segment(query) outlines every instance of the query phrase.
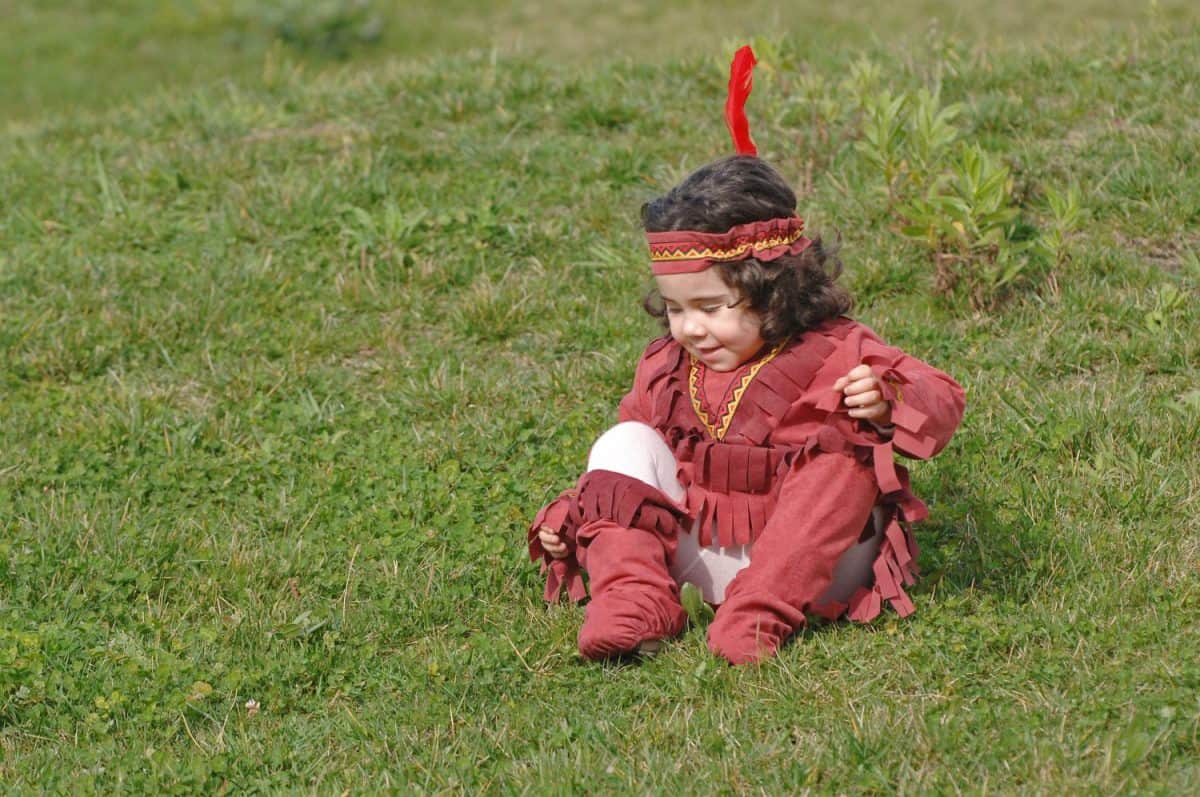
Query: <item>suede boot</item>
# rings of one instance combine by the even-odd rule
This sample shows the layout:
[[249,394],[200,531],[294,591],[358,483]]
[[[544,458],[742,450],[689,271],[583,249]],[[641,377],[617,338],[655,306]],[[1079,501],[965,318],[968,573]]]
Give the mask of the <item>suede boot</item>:
[[623,527],[610,520],[596,520],[579,529],[580,561],[589,576],[592,595],[578,639],[579,652],[586,658],[596,660],[652,648],[657,641],[678,635],[685,626],[686,614],[680,602],[678,588],[668,570],[667,564],[671,539],[666,545],[659,534],[641,529]]

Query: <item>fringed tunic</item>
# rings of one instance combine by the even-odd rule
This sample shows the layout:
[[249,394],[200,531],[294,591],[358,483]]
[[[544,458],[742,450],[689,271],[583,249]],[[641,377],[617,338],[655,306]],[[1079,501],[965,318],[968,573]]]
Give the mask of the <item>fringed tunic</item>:
[[[574,556],[555,561],[542,550],[535,531],[545,524],[573,544],[575,531],[594,516],[613,518],[627,526],[638,522],[641,515],[655,527],[668,525],[674,518],[695,523],[701,546],[750,544],[771,527],[784,526],[801,547],[806,541],[805,525],[812,523],[806,510],[827,486],[806,475],[805,464],[822,453],[853,458],[872,471],[886,522],[883,540],[873,566],[874,585],[857,590],[847,604],[809,608],[830,617],[846,612],[852,620],[867,621],[878,615],[886,601],[903,617],[914,610],[904,587],[915,583],[917,547],[909,525],[927,517],[926,507],[911,491],[907,470],[894,461],[895,452],[914,459],[930,458],[945,446],[962,418],[964,391],[950,376],[882,342],[868,327],[846,318],[836,318],[727,374],[710,373],[667,335],[650,343],[640,360],[632,389],[619,404],[620,421],[640,421],[657,429],[676,456],[679,482],[688,490],[682,506],[666,506],[659,491],[620,482],[615,495],[610,473],[593,471],[539,513],[530,530],[530,555],[544,562],[547,572],[546,598],[553,601],[564,587],[574,601],[587,595]],[[885,431],[850,417],[833,383],[861,363],[869,365],[879,381],[884,398],[892,403],[892,429]],[[837,559],[855,539],[832,551],[827,543],[809,552],[831,570]]]

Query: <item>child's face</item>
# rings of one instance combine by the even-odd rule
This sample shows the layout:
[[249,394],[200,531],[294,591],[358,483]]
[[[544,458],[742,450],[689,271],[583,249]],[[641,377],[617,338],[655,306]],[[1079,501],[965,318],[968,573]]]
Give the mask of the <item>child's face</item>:
[[714,268],[708,268],[701,272],[655,276],[657,286],[664,301],[672,337],[707,366],[716,371],[731,371],[756,354],[763,348],[760,319],[740,301],[742,297],[724,283]]

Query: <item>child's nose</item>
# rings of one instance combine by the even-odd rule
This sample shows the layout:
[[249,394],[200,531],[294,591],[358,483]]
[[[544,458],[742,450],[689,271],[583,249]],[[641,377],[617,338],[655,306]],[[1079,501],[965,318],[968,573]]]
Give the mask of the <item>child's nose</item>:
[[699,318],[692,314],[687,314],[684,320],[684,333],[690,337],[702,337],[706,334],[706,330]]

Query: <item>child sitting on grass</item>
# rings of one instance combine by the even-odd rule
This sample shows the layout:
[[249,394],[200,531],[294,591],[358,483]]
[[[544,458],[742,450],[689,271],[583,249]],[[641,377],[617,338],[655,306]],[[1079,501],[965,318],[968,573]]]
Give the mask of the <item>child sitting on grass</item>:
[[593,660],[651,649],[684,629],[686,617],[679,586],[690,581],[717,610],[707,634],[711,651],[736,665],[768,657],[812,615],[870,621],[888,601],[903,617],[914,609],[903,587],[914,583],[916,546],[907,525],[927,514],[892,452],[927,459],[945,446],[963,415],[963,391],[951,377],[881,341],[870,329],[844,316],[852,301],[835,282],[841,264],[832,250],[803,236],[794,193],[772,167],[756,157],[743,122],[739,137],[737,87],[749,91],[748,47],[741,50],[744,84],[731,78],[730,126],[741,154],[702,167],[665,195],[642,207],[656,289],[645,306],[670,332],[649,344],[638,364],[632,389],[619,404],[619,424],[597,439],[581,480],[538,513],[529,533],[531,557],[545,561],[547,600],[555,600],[563,587],[575,601],[587,595],[580,573],[588,573],[591,595],[577,643],[582,656]]

